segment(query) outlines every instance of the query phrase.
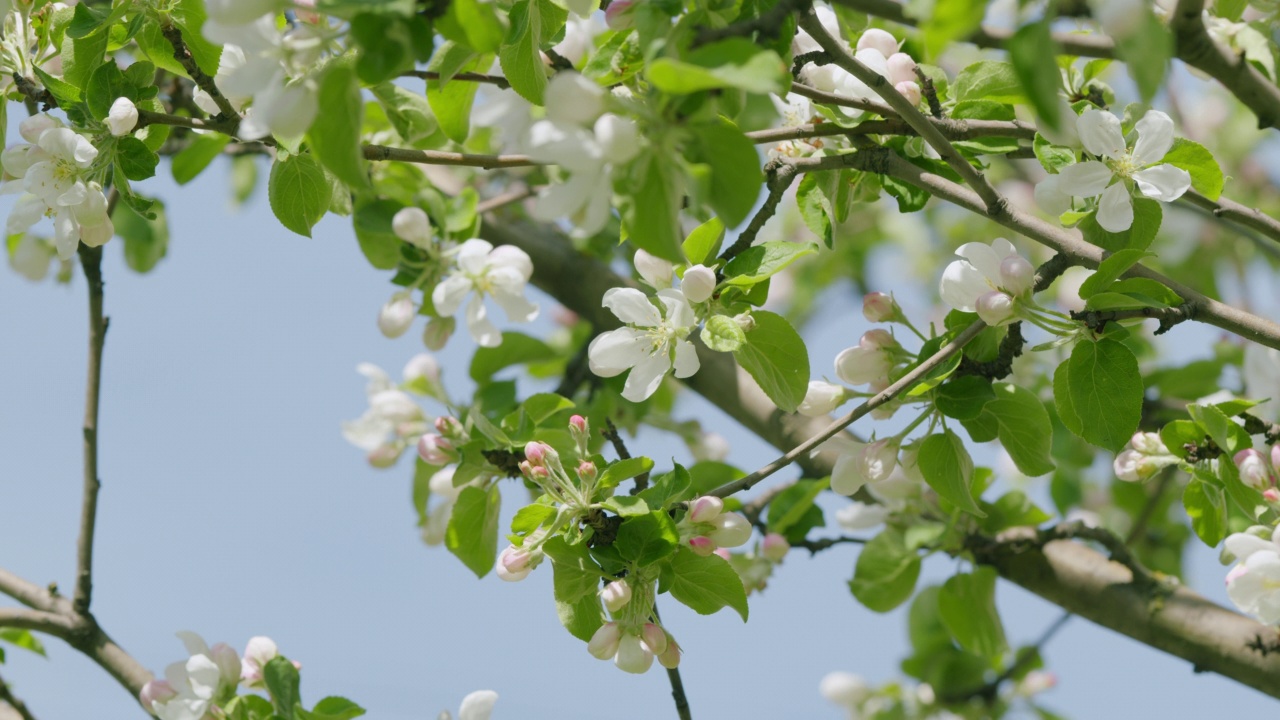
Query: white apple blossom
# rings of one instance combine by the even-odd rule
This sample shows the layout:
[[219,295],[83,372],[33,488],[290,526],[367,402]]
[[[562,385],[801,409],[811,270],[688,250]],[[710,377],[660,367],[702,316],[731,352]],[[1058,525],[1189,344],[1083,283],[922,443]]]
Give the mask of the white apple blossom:
[[503,310],[510,320],[517,322],[530,322],[538,316],[538,306],[528,301],[524,296],[525,287],[532,275],[534,265],[526,252],[513,246],[496,247],[482,239],[469,239],[452,251],[455,264],[449,276],[438,284],[432,292],[432,299],[437,313],[442,316],[450,316],[456,313],[468,295],[472,296],[466,310],[466,323],[473,338],[481,347],[496,347],[502,343],[501,332],[489,321],[484,301],[485,296],[491,297]]
[[603,304],[626,326],[599,335],[589,344],[588,355],[590,370],[600,377],[613,377],[630,370],[622,393],[623,397],[633,402],[642,402],[654,393],[667,373],[673,370],[677,378],[689,377],[699,370],[700,364],[695,347],[687,338],[697,323],[693,310],[681,290],[665,289],[657,292],[657,306],[643,293],[633,288],[611,288],[603,295]]
[[623,580],[619,580],[608,583],[600,592],[602,601],[608,611],[615,614],[631,601],[633,593],[630,584]]
[[360,363],[356,370],[369,380],[366,390],[369,406],[361,417],[342,424],[342,434],[347,441],[366,452],[371,463],[379,467],[386,467],[394,463],[411,443],[415,442],[428,428],[425,415],[413,398],[395,386],[384,370],[370,363]]
[[643,282],[656,290],[666,289],[672,287],[672,277],[674,273],[674,266],[671,262],[653,255],[642,249],[636,249],[633,258],[633,263],[638,274]]
[[1113,468],[1118,479],[1130,482],[1144,481],[1152,476],[1159,470],[1165,467],[1178,464],[1181,459],[1171,454],[1157,433],[1137,432],[1131,439],[1122,452],[1118,454],[1113,463]]
[[[254,636],[248,641],[242,659],[240,680],[248,687],[261,687],[265,686],[263,673],[264,669],[269,662],[280,655],[277,645],[271,638],[263,636]],[[296,661],[291,661],[295,668],[301,669],[301,664]]]
[[[810,98],[788,92],[785,99],[773,94],[769,96],[780,117],[782,129],[793,129],[812,123],[815,115]],[[792,140],[784,141],[770,148],[767,153],[770,159],[781,156],[790,157],[802,157],[816,151],[823,144],[815,138],[799,138]]]
[[[830,8],[820,5],[813,8],[824,29],[868,68],[889,80],[898,91],[915,104],[921,99],[921,91],[914,73],[915,63],[908,55],[898,52],[899,42],[888,32],[874,28],[866,30],[859,38],[856,49],[850,47],[841,37],[837,20]],[[880,95],[849,72],[833,64],[820,65],[806,64],[801,71],[801,79],[807,84],[820,90],[858,99],[880,101]],[[793,40],[793,55],[800,55],[821,50],[820,45],[806,32],[800,29]],[[840,112],[853,117],[860,116],[863,111],[855,108],[841,107]],[[891,57],[896,58],[892,66],[889,61]]]
[[825,699],[832,703],[846,708],[853,712],[871,696],[871,689],[862,677],[848,672],[832,672],[823,677],[820,682],[819,691]]
[[890,351],[897,348],[897,343],[887,331],[879,329],[866,332],[861,338],[858,345],[844,350],[836,356],[834,363],[835,374],[841,380],[851,385],[860,385],[870,383],[882,383],[887,380],[888,375],[894,364]]
[[1276,528],[1269,541],[1250,533],[1235,533],[1225,538],[1225,550],[1235,556],[1238,563],[1226,576],[1226,587],[1228,596],[1241,611],[1256,617],[1264,623],[1272,625],[1280,624],[1280,528]]
[[809,417],[821,417],[829,414],[846,400],[846,392],[844,388],[838,385],[822,381],[810,381],[804,398],[796,410],[799,414]]
[[113,136],[121,136],[129,134],[137,125],[139,117],[138,109],[130,99],[125,97],[120,97],[115,100],[109,110],[106,122],[110,131]]
[[877,483],[889,478],[897,464],[899,447],[896,440],[886,439],[865,444],[851,443],[853,447],[839,456],[833,466],[831,478],[831,489],[841,495],[851,496],[868,483]]
[[[497,693],[491,690],[479,690],[471,693],[464,697],[459,709],[457,720],[490,720],[493,709],[499,697]],[[454,720],[447,710],[439,715],[439,720]]]
[[565,25],[564,38],[552,49],[559,55],[569,61],[572,65],[577,66],[590,50],[594,49],[595,37],[605,30],[605,25],[598,16],[590,13],[586,17],[570,18]]
[[989,245],[979,242],[966,243],[957,249],[956,254],[964,259],[951,262],[944,271],[940,284],[940,297],[952,307],[963,312],[977,312],[982,319],[990,325],[998,325],[1012,320],[1016,316],[1015,300],[1029,293],[1034,275],[1034,270],[1027,261],[1018,254],[1012,243],[1003,238],[997,238]]
[[690,444],[690,450],[695,460],[699,462],[703,461],[722,462],[728,457],[731,447],[727,439],[721,434],[714,432],[703,432],[698,434],[696,440]]
[[1085,161],[1062,168],[1057,176],[1057,191],[1079,198],[1088,198],[1101,195],[1096,216],[1099,225],[1110,232],[1123,232],[1131,227],[1134,214],[1130,183],[1134,184],[1143,196],[1169,203],[1179,198],[1190,188],[1191,178],[1186,170],[1160,162],[1174,144],[1173,120],[1163,112],[1150,110],[1136,124],[1137,141],[1131,149],[1126,145],[1119,119],[1111,113],[1090,108],[1084,111],[1077,120],[1077,130],[1086,152],[1102,159]]
[[152,702],[149,710],[161,720],[203,720],[216,703],[239,683],[242,666],[240,658],[230,646],[220,643],[210,648],[198,634],[180,631],[177,636],[183,641],[189,656],[187,660],[173,663],[166,667],[164,675],[167,686],[154,686],[148,695]]
[[843,528],[852,531],[859,531],[872,529],[882,524],[890,514],[891,510],[883,505],[862,503],[857,501],[853,502],[837,511],[836,516],[837,523]]
[[701,303],[710,299],[717,285],[715,271],[700,264],[688,268],[681,279],[680,289],[691,303]]
[[55,255],[54,249],[43,239],[28,233],[23,235],[9,255],[9,262],[11,267],[22,276],[34,282],[42,280],[47,274],[51,263]]

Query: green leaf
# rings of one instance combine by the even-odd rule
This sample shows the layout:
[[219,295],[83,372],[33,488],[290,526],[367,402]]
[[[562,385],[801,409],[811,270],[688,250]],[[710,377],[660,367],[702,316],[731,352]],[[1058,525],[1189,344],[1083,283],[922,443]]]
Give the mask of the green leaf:
[[1183,503],[1196,535],[1209,547],[1215,547],[1225,538],[1227,531],[1227,514],[1223,490],[1215,485],[1205,482],[1198,478],[1193,477],[1184,490]]
[[999,440],[1019,470],[1030,478],[1053,471],[1054,467],[1050,454],[1052,438],[1052,424],[1047,411],[1034,392],[1012,384],[1000,383],[992,385],[996,399],[986,404],[985,409],[995,416],[999,425]]
[[857,559],[854,576],[849,584],[852,594],[867,608],[880,613],[888,612],[907,600],[913,592],[920,573],[921,561],[917,554],[906,546],[902,533],[898,528],[888,527],[864,546]]
[[[1052,174],[1056,174],[1064,167],[1076,163],[1077,159],[1076,151],[1070,148],[1054,145],[1037,132],[1033,144],[1033,150],[1039,162],[1046,171]],[[1074,122],[1074,118],[1068,117],[1065,122]]]
[[414,59],[411,26],[404,19],[390,15],[373,13],[360,13],[353,18],[350,24],[350,37],[360,50],[355,63],[355,72],[363,82],[373,85],[393,79],[403,72],[412,69]]
[[1108,251],[1117,252],[1125,249],[1146,250],[1155,238],[1161,224],[1163,213],[1159,202],[1145,197],[1136,197],[1132,199],[1134,210],[1134,220],[1130,229],[1119,233],[1112,233],[1104,229],[1097,223],[1096,212],[1091,213],[1080,222],[1079,227],[1087,241]]
[[451,515],[446,532],[446,547],[479,577],[484,577],[493,567],[497,551],[497,541],[500,500],[499,488],[495,485],[486,490],[476,487],[464,487],[460,493]]
[[960,420],[974,420],[981,415],[986,404],[995,398],[991,382],[985,378],[978,376],[965,376],[953,379],[938,387],[935,397],[935,405],[942,414]]
[[1018,103],[1025,100],[1021,87],[1021,82],[1012,64],[998,61],[980,61],[967,67],[958,74],[954,86],[956,101],[981,100],[1003,103]]
[[503,332],[500,346],[489,348],[481,347],[476,350],[472,358],[469,373],[473,380],[481,384],[489,382],[496,373],[513,365],[543,362],[557,358],[557,352],[541,340],[517,332]]
[[1131,249],[1123,249],[1112,254],[1101,262],[1096,272],[1085,280],[1081,285],[1079,291],[1080,298],[1087,299],[1100,292],[1110,289],[1123,273],[1143,259],[1156,255],[1145,250]]
[[1077,416],[1083,438],[1095,445],[1113,451],[1119,451],[1136,431],[1142,414],[1143,385],[1136,357],[1123,343],[1104,337],[1096,342],[1082,341],[1077,344],[1067,362],[1066,382],[1071,407]]
[[715,258],[719,251],[725,235],[725,225],[718,216],[711,219],[695,228],[683,242],[682,248],[686,257],[691,265],[705,264]]
[[126,204],[118,204],[112,215],[115,233],[124,239],[124,256],[127,264],[134,272],[147,273],[166,255],[169,239],[169,235],[164,207],[161,202],[156,201],[152,208],[155,217],[151,220],[138,214]]
[[478,83],[447,80],[458,72],[483,72],[489,69],[492,59],[491,54],[479,54],[464,46],[454,43],[445,43],[436,53],[428,66],[428,70],[440,73],[441,79],[428,80],[426,96],[440,128],[449,139],[459,143],[465,142],[470,133],[470,119],[475,97],[479,87]]
[[[222,47],[212,43],[203,36],[202,29],[207,17],[204,0],[178,0],[172,6],[170,16],[175,26],[181,33],[183,40],[196,64],[203,72],[212,77],[218,73]],[[171,58],[173,55],[173,48],[170,44],[167,49]]]
[[679,216],[682,203],[680,185],[669,162],[658,153],[654,153],[648,162],[638,169],[643,175],[635,192],[632,204],[628,213],[627,238],[632,244],[656,256],[678,263],[684,261],[679,222]]
[[[95,33],[75,39],[69,35],[65,37],[61,50],[63,69],[63,77],[67,83],[77,87],[85,87],[92,75],[104,62],[109,37],[107,33]],[[105,115],[94,118],[101,120]]]
[[704,163],[711,168],[706,200],[728,228],[737,226],[749,216],[757,201],[764,180],[755,146],[730,120],[718,117],[716,122],[696,125],[690,128],[695,142],[686,146],[686,152],[693,161]]
[[278,220],[288,229],[300,235],[311,237],[311,228],[326,214],[332,192],[321,165],[310,155],[293,155],[284,160],[277,160],[273,163],[268,182],[268,197],[271,208]]
[[75,39],[83,38],[96,32],[103,27],[108,15],[100,10],[94,9],[82,4],[77,4],[74,9],[74,15],[66,30],[66,36]]
[[692,478],[690,472],[677,463],[671,472],[651,478],[650,487],[637,495],[653,508],[667,508],[671,503],[683,500],[691,496]]
[[190,143],[172,158],[171,169],[174,180],[180,185],[184,185],[196,177],[216,158],[220,155],[231,139],[228,135],[214,134],[193,135]]
[[1012,527],[1027,526],[1036,526],[1052,517],[1034,504],[1022,491],[1015,490],[1007,493],[992,503],[980,502],[980,505],[988,515],[981,523],[983,530],[991,534],[995,534]]
[[548,0],[519,0],[509,10],[510,29],[498,55],[503,71],[513,90],[535,105],[543,105],[544,93],[548,82],[546,66],[541,57],[541,45],[563,25],[568,13]]
[[585,543],[570,545],[561,537],[554,537],[543,544],[543,550],[552,563],[554,595],[561,622],[570,633],[582,640],[589,641],[594,633],[603,623],[603,613],[597,593],[600,586],[603,571],[590,555]]
[[607,466],[601,474],[597,482],[597,486],[603,488],[614,487],[626,480],[651,471],[654,465],[653,460],[647,457],[642,456],[618,460]]
[[922,19],[921,28],[924,34],[924,42],[928,58],[934,58],[951,42],[967,38],[980,28],[986,7],[986,0],[943,0],[932,4],[932,10]]
[[790,541],[800,542],[812,528],[824,526],[825,521],[822,511],[815,504],[817,496],[831,485],[828,477],[820,480],[801,480],[781,492],[768,504],[767,531],[781,534]]
[[299,713],[301,720],[348,720],[365,715],[366,711],[357,704],[345,698],[334,696],[329,696],[318,702],[311,711],[303,711]]
[[1024,26],[1015,33],[1006,44],[1015,71],[1025,95],[1029,98],[1039,120],[1043,120],[1050,128],[1059,129],[1064,121],[1071,122],[1075,118],[1060,118],[1059,113],[1061,108],[1059,94],[1062,87],[1062,78],[1056,59],[1059,48],[1050,33],[1050,18]]
[[741,286],[753,285],[775,275],[800,258],[817,252],[817,245],[812,243],[797,243],[782,241],[774,241],[751,246],[728,262],[723,271],[727,284]]
[[683,95],[716,88],[737,88],[752,93],[785,93],[790,79],[788,68],[775,51],[761,49],[746,38],[731,38],[703,46],[688,55],[683,61],[669,57],[663,57],[650,62],[646,70],[646,77],[655,87],[670,94]]
[[662,511],[655,511],[645,515],[626,518],[621,525],[613,545],[623,559],[631,561],[641,568],[670,556],[679,543],[679,534],[669,515]]
[[295,717],[294,708],[300,701],[300,677],[297,669],[292,662],[283,656],[277,656],[269,661],[263,669],[263,677],[272,700],[273,705],[277,713],[287,720],[291,720]]
[[541,526],[556,516],[556,510],[554,506],[539,504],[532,504],[519,509],[511,521],[511,532],[518,535],[525,535]]
[[1187,410],[1192,419],[1207,433],[1221,449],[1232,455],[1238,452],[1252,447],[1251,437],[1237,424],[1229,419],[1227,415],[1215,406],[1192,404],[1187,406]]
[[1216,200],[1220,197],[1224,184],[1224,176],[1220,166],[1210,151],[1196,142],[1182,138],[1175,138],[1172,148],[1160,162],[1169,164],[1186,170],[1190,175],[1193,189],[1211,200]]
[[126,177],[131,180],[140,181],[153,177],[159,161],[158,155],[154,152],[141,140],[132,136],[124,136],[116,140],[116,151],[115,162]]
[[438,132],[440,128],[432,112],[430,104],[424,96],[389,82],[376,85],[369,90],[381,103],[388,120],[397,133],[407,144],[416,146]]
[[679,547],[671,561],[672,580],[669,592],[674,598],[700,614],[712,614],[727,606],[737,611],[745,623],[749,615],[745,588],[737,572],[722,558],[714,554],[702,557],[685,547]]
[[718,352],[734,352],[740,349],[747,340],[745,333],[734,319],[725,315],[713,315],[706,322],[700,336],[704,344],[709,348]]
[[334,63],[324,74],[320,82],[318,97],[319,105],[325,111],[318,114],[309,131],[310,147],[318,159],[340,180],[356,190],[370,187],[367,164],[360,150],[360,144],[364,105],[355,72],[349,66]]
[[40,639],[29,631],[24,629],[10,628],[0,628],[0,639],[6,642],[34,653],[42,656],[46,656],[46,651]]
[[971,573],[958,574],[947,580],[938,596],[938,607],[940,618],[950,634],[962,648],[986,658],[997,658],[1009,648],[995,603],[995,587],[997,576],[995,569],[988,566],[979,566]]
[[507,32],[502,19],[496,11],[492,3],[479,0],[452,0],[449,4],[444,16],[436,20],[435,26],[442,36],[450,40],[461,43],[477,51],[486,53],[495,52],[499,49]]
[[929,435],[920,445],[918,452],[918,466],[926,482],[942,497],[960,509],[980,517],[986,516],[975,501],[972,493],[973,463],[960,438],[949,429],[940,434]]
[[779,408],[786,412],[794,412],[806,395],[809,379],[809,358],[804,341],[785,319],[776,314],[757,310],[751,316],[755,322],[754,328],[746,333],[747,341],[734,355],[740,364]]
[[403,241],[393,233],[392,221],[395,214],[404,207],[399,202],[388,199],[379,199],[371,202],[366,201],[357,203],[352,217],[354,232],[362,253],[373,267],[379,269],[395,269],[399,263]]
[[650,510],[646,502],[641,498],[627,495],[611,497],[601,501],[601,506],[621,517],[632,517],[649,514]]

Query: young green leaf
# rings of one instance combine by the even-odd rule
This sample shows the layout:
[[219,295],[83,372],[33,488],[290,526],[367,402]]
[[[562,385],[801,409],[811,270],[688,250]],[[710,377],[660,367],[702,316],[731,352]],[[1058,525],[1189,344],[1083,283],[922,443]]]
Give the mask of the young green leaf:
[[[1095,342],[1081,341],[1076,346],[1067,362],[1066,386],[1070,400],[1070,405],[1078,419],[1081,436],[1092,444],[1114,451],[1119,451],[1136,431],[1142,414],[1143,384],[1136,358],[1125,345],[1108,337]],[[1058,389],[1055,376],[1055,396]],[[1076,430],[1067,422],[1069,429]]]
[[747,343],[734,353],[739,363],[755,380],[774,403],[785,412],[794,412],[804,398],[809,383],[809,358],[804,341],[785,319],[778,315],[765,311],[756,311],[751,314],[756,326],[746,333]]
[[747,598],[741,578],[726,561],[717,555],[700,556],[688,548],[679,546],[671,560],[672,578],[670,592],[674,598],[700,614],[711,614],[727,606],[737,611],[745,623],[748,616]]
[[1052,424],[1047,411],[1035,393],[1021,387],[1007,383],[993,384],[995,399],[985,404],[985,409],[995,416],[999,425],[999,440],[1019,470],[1030,478],[1053,471],[1054,467],[1050,453],[1052,438]]
[[1196,534],[1208,547],[1216,547],[1227,534],[1227,515],[1224,494],[1221,488],[1194,477],[1184,489],[1183,504]]
[[925,480],[939,495],[960,509],[980,517],[986,516],[975,501],[972,492],[973,462],[962,441],[954,432],[948,429],[941,434],[930,435],[920,444],[918,454],[918,466]]
[[915,551],[907,548],[901,530],[890,527],[881,532],[863,547],[856,562],[854,576],[849,585],[852,594],[867,608],[880,613],[888,612],[907,600],[913,592],[920,573],[921,561]]
[[496,485],[487,490],[470,486],[462,489],[452,512],[446,533],[446,547],[479,577],[484,577],[493,567],[497,551],[497,540],[500,503],[500,494]]
[[982,657],[997,658],[1009,649],[995,602],[995,587],[997,576],[995,569],[988,566],[980,566],[971,573],[964,573],[948,578],[937,599],[940,618],[950,634],[960,646]]
[[268,197],[271,208],[278,220],[288,229],[300,235],[311,237],[311,229],[325,214],[329,206],[332,191],[321,166],[311,155],[291,155],[285,160],[277,160],[273,163],[268,182]]

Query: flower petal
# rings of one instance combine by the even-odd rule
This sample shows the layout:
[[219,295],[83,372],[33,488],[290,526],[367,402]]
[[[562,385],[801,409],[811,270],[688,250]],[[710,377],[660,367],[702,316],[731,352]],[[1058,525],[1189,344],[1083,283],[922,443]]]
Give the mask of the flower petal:
[[686,378],[696,373],[700,368],[700,361],[695,346],[687,340],[677,340],[675,346],[674,376],[678,378]]
[[841,495],[852,496],[866,483],[866,478],[861,474],[860,451],[855,451],[843,454],[837,458],[832,471],[830,486],[832,490]]
[[940,295],[942,300],[955,309],[965,312],[974,312],[978,298],[993,289],[986,277],[967,261],[959,260],[949,264],[945,270],[940,282]]
[[631,368],[644,359],[647,342],[646,334],[633,328],[626,327],[602,333],[594,338],[588,348],[589,365],[592,372],[601,377],[613,377]]
[[1061,190],[1061,175],[1050,175],[1035,186],[1034,196],[1037,204],[1045,213],[1057,216],[1072,209],[1071,196]]
[[489,261],[489,255],[493,249],[492,245],[486,241],[474,238],[466,241],[459,246],[455,257],[458,267],[464,272],[470,275],[478,275],[483,273]]
[[990,244],[979,242],[970,242],[962,245],[957,249],[955,254],[965,259],[989,281],[994,284],[998,284],[1000,277],[1000,265],[1002,258]]
[[665,307],[665,315],[667,322],[670,326],[681,328],[688,328],[696,324],[695,315],[683,292],[677,289],[667,288],[657,293],[659,299]]
[[1174,141],[1174,123],[1168,115],[1158,110],[1150,110],[1134,126],[1138,136],[1133,152],[1133,157],[1138,166],[1146,166],[1160,161],[1170,150]]
[[432,301],[438,314],[442,317],[453,315],[458,310],[466,296],[474,288],[471,280],[460,274],[455,273],[436,285],[432,292]]
[[459,712],[459,720],[490,720],[492,710],[498,698],[498,694],[490,690],[482,690],[468,694],[463,700]]
[[640,290],[632,288],[610,288],[603,296],[602,305],[609,310],[624,323],[641,327],[656,327],[661,323],[662,318],[657,309]]
[[640,402],[648,398],[656,391],[667,372],[671,370],[671,361],[668,348],[665,344],[658,351],[648,355],[632,369],[626,380],[622,394],[624,398],[633,402]]
[[1101,194],[1110,182],[1114,174],[1112,170],[1103,163],[1098,161],[1086,161],[1062,168],[1058,176],[1060,191],[1069,195],[1082,198],[1095,196]]
[[502,341],[501,333],[488,318],[486,309],[481,295],[476,293],[469,302],[466,313],[466,320],[470,334],[481,347],[498,347]]
[[1116,183],[1107,189],[1102,195],[1097,212],[1097,220],[1100,226],[1107,231],[1115,233],[1127,231],[1132,225],[1134,214],[1132,202],[1129,192],[1124,183]]
[[1133,178],[1140,192],[1144,195],[1165,202],[1171,202],[1182,196],[1191,187],[1191,177],[1187,171],[1169,164],[1161,164],[1134,173]]
[[1124,155],[1127,150],[1121,128],[1119,119],[1111,113],[1090,108],[1084,111],[1077,120],[1077,128],[1083,146],[1090,154],[1116,159]]

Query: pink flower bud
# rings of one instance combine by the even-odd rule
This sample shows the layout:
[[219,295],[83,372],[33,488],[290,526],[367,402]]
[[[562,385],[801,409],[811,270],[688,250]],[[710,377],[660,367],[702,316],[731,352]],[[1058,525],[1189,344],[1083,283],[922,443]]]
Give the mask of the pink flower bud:
[[601,660],[609,660],[617,654],[621,636],[620,627],[614,622],[607,622],[596,631],[588,643],[588,650],[591,655]]
[[626,672],[636,674],[642,674],[648,671],[653,662],[653,654],[644,644],[638,636],[625,633],[620,639],[618,649],[614,661],[616,666]]
[[1280,442],[1271,446],[1270,456],[1273,469],[1275,469],[1280,473]]
[[523,580],[533,569],[532,555],[522,547],[508,546],[500,555],[494,567],[499,578],[505,581],[512,582]]
[[601,592],[601,598],[606,608],[611,612],[616,612],[628,604],[632,597],[632,590],[630,586],[626,581],[619,580],[609,583]]
[[726,561],[730,561],[732,557],[731,553],[728,549],[724,548],[716,548],[713,553]]
[[1002,288],[1014,296],[1018,296],[1032,289],[1034,282],[1035,270],[1029,261],[1019,255],[1011,255],[1002,259],[1000,267],[1001,284]]
[[658,655],[662,654],[667,648],[667,634],[661,627],[653,623],[645,623],[642,629],[642,639],[645,645],[653,654]]
[[432,351],[439,351],[446,345],[456,326],[456,320],[450,316],[446,318],[433,318],[426,325],[423,335],[423,344]]
[[533,441],[526,444],[524,451],[525,456],[530,463],[535,467],[544,465],[547,461],[555,452],[550,446],[541,442]]
[[886,330],[877,328],[867,332],[860,338],[859,345],[864,348],[887,349],[897,348],[899,345],[891,333]]
[[690,502],[688,519],[695,523],[708,522],[722,513],[724,504],[721,498],[713,496],[702,496]]
[[614,0],[608,7],[605,13],[606,25],[613,30],[626,30],[634,25],[634,18],[635,8],[640,0]]
[[546,480],[551,476],[547,468],[539,466],[531,466],[529,469],[528,476],[533,480],[539,482]]
[[395,465],[401,454],[402,448],[395,445],[385,444],[375,448],[367,454],[367,461],[373,468],[384,469],[389,468]]
[[769,533],[764,538],[761,545],[761,551],[764,556],[771,561],[776,563],[781,561],[789,551],[791,546],[782,535],[775,533]]
[[856,50],[875,49],[887,58],[898,52],[898,42],[894,36],[885,30],[874,28],[870,28],[861,35],[857,43]]
[[397,338],[404,334],[412,324],[417,312],[417,308],[409,297],[405,296],[394,297],[381,308],[378,318],[378,326],[383,335],[389,338]]
[[1014,317],[1014,305],[1013,298],[1001,291],[991,291],[977,298],[976,305],[976,312],[983,321],[991,326],[999,326]]
[[1280,504],[1280,491],[1273,487],[1265,490],[1262,494],[1265,501],[1273,505]]
[[595,464],[589,461],[583,460],[578,466],[577,473],[580,478],[587,481],[594,481],[598,476],[598,470]]
[[455,441],[463,438],[465,433],[463,426],[457,419],[451,416],[441,416],[436,418],[433,424],[438,433],[445,438],[451,441]]
[[176,697],[178,693],[166,679],[152,679],[145,684],[139,694],[139,699],[144,708],[149,711],[153,710],[154,702],[165,702]]
[[922,92],[920,86],[915,82],[901,82],[894,85],[896,91],[914,106],[919,104],[922,98]]
[[721,514],[710,522],[716,528],[706,536],[719,547],[737,547],[745,544],[750,538],[753,529],[746,518],[739,514],[730,512]]
[[689,545],[695,554],[705,557],[710,555],[716,550],[716,546],[714,542],[708,538],[703,536],[696,536],[689,539]]
[[901,52],[896,52],[887,57],[888,76],[891,82],[895,84],[910,82],[915,82],[917,78],[915,71],[917,64],[911,56]]
[[897,314],[898,308],[893,298],[888,294],[881,292],[872,292],[863,297],[863,315],[870,322],[890,322]]
[[666,650],[658,655],[657,659],[660,665],[667,669],[674,669],[679,666],[681,659],[681,652],[680,647],[668,633],[667,641],[668,639]]
[[1266,458],[1258,450],[1250,448],[1239,452],[1234,456],[1234,461],[1238,468],[1241,481],[1245,484],[1259,491],[1263,491],[1275,485],[1275,480]]
[[436,434],[429,433],[421,436],[417,445],[419,457],[425,462],[432,465],[448,465],[457,459],[457,453],[453,444],[449,439]]
[[686,270],[680,286],[686,297],[691,303],[700,303],[709,299],[712,295],[717,284],[715,271],[702,265],[695,265]]
[[589,433],[588,421],[582,415],[572,415],[569,421],[570,432],[585,436]]

